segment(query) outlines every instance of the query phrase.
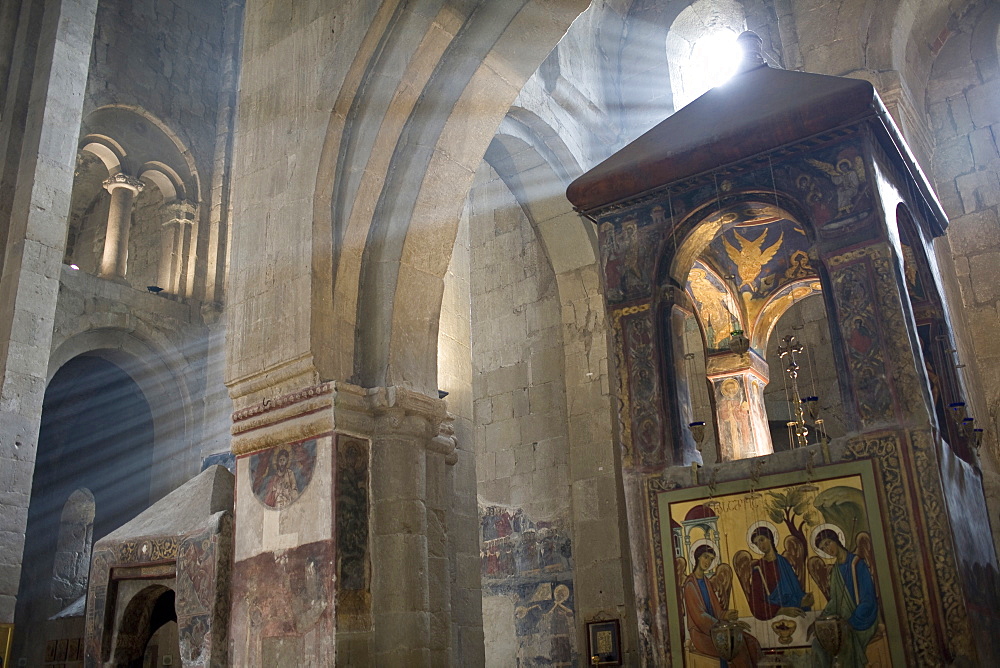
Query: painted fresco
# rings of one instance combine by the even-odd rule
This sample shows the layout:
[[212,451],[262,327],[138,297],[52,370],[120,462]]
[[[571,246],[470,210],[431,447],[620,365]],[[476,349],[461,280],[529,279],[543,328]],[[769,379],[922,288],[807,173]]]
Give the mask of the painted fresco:
[[813,623],[822,615],[836,614],[849,622],[839,666],[900,666],[899,641],[880,519],[866,490],[872,478],[859,474],[797,484],[770,486],[705,497],[692,490],[685,500],[670,501],[677,494],[663,493],[658,496],[662,527],[670,526],[660,537],[667,586],[673,588],[672,604],[679,613],[671,630],[676,655],[687,666],[722,665],[709,633],[716,620],[738,621],[744,630],[745,646],[729,664],[735,667],[756,665],[765,654],[781,654],[794,665],[829,666],[832,661],[815,637]]
[[342,436],[337,442],[336,525],[337,553],[337,601],[336,614],[339,631],[366,631],[372,628],[370,583],[371,571],[369,551],[369,501],[370,497],[369,464],[369,454],[367,442]]
[[763,390],[766,384],[759,376],[749,371],[741,371],[731,375],[715,377],[711,380],[715,399],[720,454],[724,460],[741,459],[773,453],[763,396]]
[[741,324],[740,310],[731,293],[718,275],[701,262],[696,262],[689,276],[687,291],[695,305],[704,333],[704,339],[707,343],[708,353],[728,350],[728,344],[732,331],[746,328]]
[[646,305],[624,309],[613,317],[613,325],[616,335],[616,351],[618,367],[626,369],[619,393],[623,400],[619,408],[623,435],[622,442],[632,446],[626,446],[625,457],[630,463],[647,466],[654,466],[664,463],[666,456],[664,445],[662,416],[658,409],[660,405],[660,386],[655,359],[655,344],[651,311]]
[[316,453],[316,440],[301,442],[255,453],[249,456],[251,483],[251,487],[256,498],[268,508],[281,509],[293,503],[297,500],[311,480],[315,465]]
[[574,608],[571,540],[558,521],[533,521],[522,509],[499,506],[480,507],[481,537],[481,571],[484,596],[505,596],[512,599],[514,606],[514,625],[517,644],[517,661],[519,666],[572,666],[578,663]]
[[872,283],[868,266],[865,262],[856,262],[838,267],[832,274],[834,293],[839,311],[838,318],[841,335],[844,341],[849,365],[853,376],[858,411],[863,421],[868,424],[891,418],[892,396],[887,379],[887,373],[875,304],[875,287]]
[[234,566],[232,584],[232,599],[242,605],[233,605],[232,628],[244,630],[243,636],[233,640],[243,646],[234,649],[234,655],[244,665],[269,666],[318,665],[334,666],[333,645],[329,640],[335,633],[333,594],[335,551],[332,541],[321,541],[275,552],[266,552],[238,562]]
[[659,228],[665,221],[665,213],[662,206],[654,206],[643,220],[633,219],[626,220],[618,225],[601,225],[599,229],[599,239],[605,282],[605,294],[609,303],[620,303],[651,296],[651,272],[656,250]]
[[784,218],[764,225],[757,223],[732,227],[719,234],[702,254],[701,261],[713,265],[720,276],[732,276],[732,288],[736,291],[748,323],[755,323],[768,300],[789,284],[818,276],[810,262],[808,251],[810,243],[802,226]]
[[[123,579],[175,579],[174,585],[179,647],[184,665],[195,667],[226,665],[228,652],[229,604],[228,591],[232,558],[232,516],[228,511],[216,515],[211,525],[185,535],[177,536],[130,539],[118,543],[100,544],[93,556],[86,617],[85,653],[87,665],[98,665],[99,661],[112,658],[112,640],[118,593],[118,580],[111,578],[112,567],[130,571],[130,576]],[[134,650],[141,656],[141,647]]]

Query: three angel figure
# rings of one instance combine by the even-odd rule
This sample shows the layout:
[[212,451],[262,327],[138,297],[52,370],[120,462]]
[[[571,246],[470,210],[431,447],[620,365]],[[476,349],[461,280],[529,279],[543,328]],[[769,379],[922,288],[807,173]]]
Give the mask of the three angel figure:
[[[693,571],[684,578],[685,559],[677,559],[678,579],[683,578],[682,588],[690,648],[701,655],[719,656],[709,636],[712,625],[718,620],[737,621],[740,613],[729,606],[734,572],[741,585],[754,618],[766,621],[780,616],[803,617],[815,604],[814,594],[803,591],[803,576],[806,569],[828,602],[820,614],[837,615],[848,622],[844,643],[837,657],[840,667],[867,665],[866,648],[878,630],[878,603],[872,565],[874,561],[871,537],[867,532],[859,532],[855,538],[857,554],[847,550],[839,533],[830,527],[814,532],[813,541],[817,556],[806,557],[805,543],[797,536],[786,536],[783,553],[777,553],[775,533],[768,526],[761,524],[750,534],[750,541],[762,556],[755,558],[745,549],[734,554],[732,566],[718,562],[715,549],[708,543],[695,548]],[[743,668],[756,665],[762,655],[760,641],[749,633],[750,625],[743,623],[745,641],[743,649],[729,663],[720,660],[723,667]],[[813,666],[832,666],[833,658],[814,639],[812,645]]]

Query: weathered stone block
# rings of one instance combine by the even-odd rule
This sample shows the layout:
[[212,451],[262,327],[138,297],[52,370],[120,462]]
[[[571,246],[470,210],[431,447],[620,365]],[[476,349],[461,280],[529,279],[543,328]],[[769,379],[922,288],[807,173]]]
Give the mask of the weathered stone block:
[[511,392],[505,392],[491,397],[491,413],[493,421],[497,421],[510,419],[514,417],[513,405],[514,401],[514,393],[521,392],[521,390],[515,390]]
[[968,100],[971,119],[975,126],[981,128],[1000,122],[1000,105],[996,104],[1000,96],[1000,80],[994,80],[969,89],[966,95]]
[[939,142],[934,155],[935,172],[940,175],[945,174],[955,176],[970,172],[976,167],[969,138],[965,136],[959,136],[953,139]]
[[1000,298],[1000,252],[986,252],[969,258],[970,268],[970,277],[972,281],[976,302],[980,304],[992,302]]
[[946,99],[955,128],[955,132],[959,135],[966,135],[972,132],[975,128],[972,119],[968,99],[964,93],[960,93]]
[[961,255],[970,255],[980,253],[992,248],[996,248],[1000,242],[1000,223],[996,208],[988,208],[977,212],[964,215],[952,219],[947,232],[948,239],[952,247],[954,253]]
[[485,448],[487,452],[497,452],[511,448],[522,441],[522,436],[519,421],[512,419],[495,422],[486,425],[485,444]]
[[512,475],[517,471],[516,464],[516,457],[517,449],[500,451],[495,454],[495,469],[493,473],[496,478],[505,478]]
[[965,212],[971,213],[1000,203],[1000,178],[995,172],[987,171],[980,171],[960,176],[955,181],[960,194]]
[[976,166],[981,169],[991,167],[995,167],[1000,154],[998,152],[996,143],[991,126],[977,129],[969,137]]

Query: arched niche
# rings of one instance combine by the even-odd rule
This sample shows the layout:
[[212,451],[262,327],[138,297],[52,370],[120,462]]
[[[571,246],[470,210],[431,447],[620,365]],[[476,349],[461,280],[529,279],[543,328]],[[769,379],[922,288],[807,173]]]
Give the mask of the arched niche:
[[[789,440],[800,446],[818,441],[828,426],[821,407],[839,406],[839,390],[828,392],[828,378],[836,378],[824,303],[822,273],[815,260],[814,235],[792,206],[781,206],[781,198],[772,196],[769,202],[759,194],[733,195],[723,205],[695,213],[677,227],[684,232],[663,242],[663,258],[660,265],[661,284],[681,285],[689,307],[685,321],[668,330],[682,333],[683,349],[667,356],[674,360],[674,368],[665,374],[679,388],[671,394],[680,405],[670,409],[678,416],[684,438],[699,441],[703,462],[716,462],[758,456],[789,447]],[[823,375],[824,394],[817,394],[816,380]],[[819,372],[817,362],[822,361],[825,371]]]
[[63,506],[59,521],[59,526],[53,565],[51,587],[52,597],[57,600],[62,608],[67,607],[86,593],[93,540],[93,530],[96,513],[96,503],[93,492],[82,486],[71,493]]
[[150,495],[152,500],[159,499],[196,471],[190,464],[191,436],[195,419],[193,411],[192,390],[187,383],[185,372],[188,362],[179,350],[159,332],[149,327],[140,319],[108,313],[80,322],[82,331],[64,332],[53,340],[53,349],[49,361],[49,383],[59,371],[74,358],[85,357],[100,358],[125,372],[149,403],[152,417],[154,438]]
[[[43,645],[44,621],[67,606],[67,598],[83,588],[79,576],[86,576],[89,565],[89,542],[101,538],[149,506],[154,456],[154,425],[149,401],[132,377],[119,366],[97,356],[83,355],[70,359],[55,372],[45,391],[32,485],[15,622],[25,633],[21,638],[28,653]],[[64,526],[80,523],[93,511],[89,526]],[[74,582],[58,583],[62,575],[73,575]],[[77,540],[71,534],[90,532]]]

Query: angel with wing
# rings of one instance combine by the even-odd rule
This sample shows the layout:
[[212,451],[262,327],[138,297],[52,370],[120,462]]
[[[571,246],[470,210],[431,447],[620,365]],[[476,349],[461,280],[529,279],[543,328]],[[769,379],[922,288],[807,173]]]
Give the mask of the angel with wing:
[[755,560],[747,550],[741,550],[734,555],[733,565],[754,616],[761,620],[769,620],[780,615],[791,616],[800,616],[809,611],[813,601],[813,595],[804,591],[802,581],[805,563],[805,547],[796,536],[785,537],[783,554],[777,553],[775,531],[766,523],[758,523],[752,530],[749,541],[761,556]]
[[[710,543],[706,542],[694,548],[692,572],[684,579],[682,587],[690,650],[699,654],[715,657],[720,656],[711,639],[711,628],[717,621],[737,621],[738,611],[729,607],[733,575],[732,568],[726,564],[719,564],[710,578],[708,574],[718,557],[715,549]],[[760,643],[749,631],[749,626],[739,622],[744,628],[742,650],[727,664],[733,668],[755,668],[762,655]],[[683,575],[686,565],[684,558],[679,558],[674,561],[678,576]]]
[[854,156],[853,161],[847,158],[841,158],[836,165],[813,159],[805,160],[810,164],[826,173],[837,188],[838,206],[838,214],[849,213],[853,210],[855,201],[865,182],[865,169],[863,159],[859,156]]
[[[837,615],[847,621],[847,630],[844,646],[836,657],[838,665],[847,667],[867,665],[866,649],[879,630],[877,622],[879,613],[874,572],[870,565],[874,563],[874,552],[871,537],[867,532],[858,532],[855,538],[857,554],[850,552],[844,547],[842,535],[831,525],[821,525],[813,535],[813,542],[818,554],[833,559],[829,565],[820,556],[809,557],[808,564],[810,575],[826,596],[828,603],[822,612],[825,615]],[[831,666],[834,659],[827,654],[815,638],[812,647],[816,665]]]

